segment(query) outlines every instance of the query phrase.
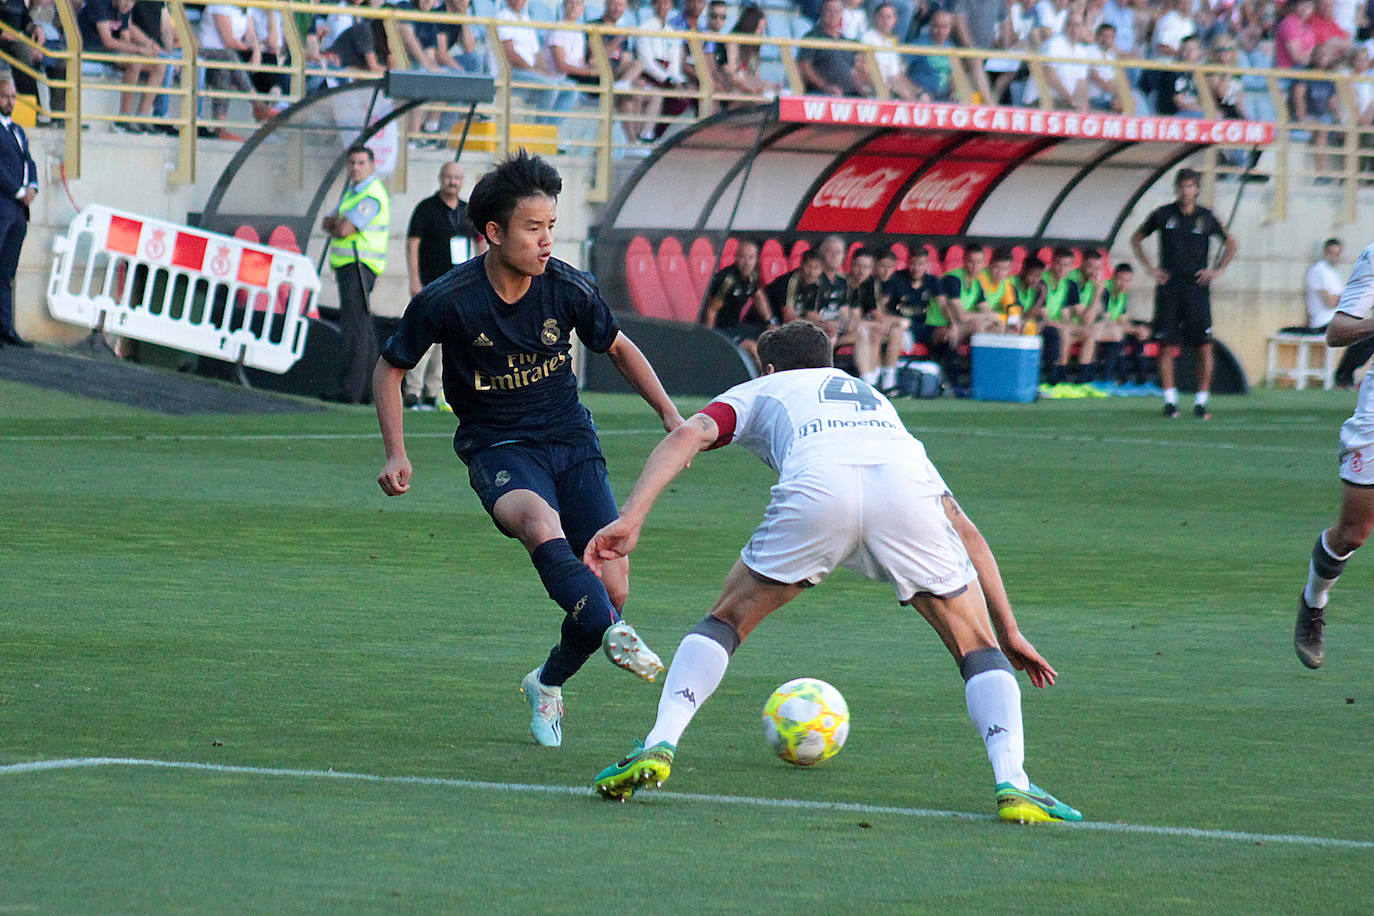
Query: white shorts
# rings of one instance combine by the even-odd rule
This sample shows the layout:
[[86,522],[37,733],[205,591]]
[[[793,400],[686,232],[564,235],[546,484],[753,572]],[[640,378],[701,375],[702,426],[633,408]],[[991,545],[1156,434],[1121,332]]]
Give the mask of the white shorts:
[[[943,506],[944,483],[929,462],[923,472],[898,464],[865,466],[819,465],[774,486],[764,518],[740,554],[745,565],[757,575],[786,584],[818,584],[841,564],[874,580],[891,582],[900,602],[922,591],[939,596],[952,595],[977,578],[971,561]],[[938,490],[916,485],[932,479],[940,485]]]
[[1339,475],[1342,480],[1361,486],[1374,486],[1374,385],[1362,385],[1354,414],[1342,425],[1340,433],[1341,448],[1339,460]]

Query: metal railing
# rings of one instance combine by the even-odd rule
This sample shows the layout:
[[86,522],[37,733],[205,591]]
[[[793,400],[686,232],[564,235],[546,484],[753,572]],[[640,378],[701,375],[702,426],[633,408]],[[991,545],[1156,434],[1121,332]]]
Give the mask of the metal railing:
[[[252,132],[258,123],[243,113],[253,107],[295,102],[324,80],[377,80],[379,72],[341,69],[307,57],[307,37],[298,29],[295,14],[319,15],[339,12],[380,23],[386,47],[377,49],[382,64],[398,70],[413,68],[401,34],[406,23],[460,24],[479,30],[487,49],[501,49],[498,28],[518,26],[546,33],[573,30],[587,33],[588,66],[598,75],[595,83],[572,83],[557,88],[578,92],[582,102],[567,112],[533,109],[521,94],[551,88],[514,75],[503,53],[489,54],[498,91],[492,104],[478,107],[478,116],[491,122],[498,154],[512,148],[512,127],[538,120],[558,122],[557,143],[561,153],[592,155],[595,165],[590,200],[605,200],[609,192],[611,162],[636,144],[617,131],[617,121],[635,118],[617,110],[618,100],[680,100],[688,104],[686,112],[652,118],[670,130],[709,115],[721,107],[760,102],[765,96],[723,89],[708,78],[680,89],[618,84],[603,42],[604,37],[665,38],[685,43],[685,57],[700,75],[715,71],[708,42],[755,48],[779,65],[784,82],[778,92],[801,95],[807,91],[796,55],[803,49],[839,49],[859,54],[879,100],[891,97],[880,75],[878,54],[948,58],[950,101],[983,104],[976,73],[991,59],[1023,63],[1043,109],[1055,108],[1045,67],[1059,62],[1082,66],[1085,61],[1053,58],[1018,51],[900,45],[881,48],[859,43],[762,35],[650,30],[593,23],[545,22],[515,23],[488,17],[365,6],[334,7],[303,0],[239,0],[236,6],[280,12],[285,61],[272,65],[203,59],[184,0],[168,0],[167,7],[179,47],[174,58],[84,51],[71,0],[54,0],[67,48],[49,49],[1,22],[0,33],[8,42],[65,65],[61,79],[21,58],[0,50],[0,58],[41,85],[65,92],[65,104],[40,107],[39,116],[63,122],[68,176],[80,176],[83,124],[119,121],[170,127],[178,147],[177,166],[168,176],[173,184],[195,181],[196,147],[203,128],[221,136]],[[1359,186],[1374,183],[1374,125],[1360,122],[1357,86],[1374,84],[1374,79],[1332,72],[1231,68],[1209,63],[1192,65],[1150,60],[1120,59],[1095,66],[1110,66],[1122,113],[1136,113],[1136,97],[1128,75],[1136,71],[1192,73],[1202,117],[1220,117],[1219,102],[1205,78],[1211,73],[1243,79],[1248,99],[1268,101],[1276,127],[1273,151],[1251,167],[1243,147],[1217,147],[1201,164],[1210,177],[1237,175],[1248,169],[1275,182],[1269,219],[1284,219],[1293,184],[1314,181],[1340,184],[1339,223],[1356,219]],[[1314,77],[1334,82],[1340,110],[1334,123],[1296,121],[1289,112],[1289,84]],[[280,94],[201,87],[200,70],[274,73],[286,79]],[[132,64],[179,68],[180,77],[167,86],[127,85],[112,74],[84,75],[82,63],[117,69]],[[170,108],[165,116],[110,113],[111,95],[167,95]],[[399,169],[403,169],[412,126],[402,122]],[[206,116],[201,104],[231,103],[224,117]]]

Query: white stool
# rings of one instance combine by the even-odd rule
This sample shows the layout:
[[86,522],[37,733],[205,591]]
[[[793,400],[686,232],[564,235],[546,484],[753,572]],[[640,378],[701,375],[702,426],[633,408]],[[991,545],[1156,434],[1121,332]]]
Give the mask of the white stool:
[[[1266,384],[1273,386],[1280,381],[1291,381],[1295,390],[1304,390],[1310,382],[1320,382],[1323,389],[1330,390],[1335,386],[1335,369],[1339,359],[1339,350],[1326,345],[1325,336],[1293,333],[1278,333],[1267,337],[1268,346]],[[1280,363],[1288,347],[1294,350],[1291,367]]]

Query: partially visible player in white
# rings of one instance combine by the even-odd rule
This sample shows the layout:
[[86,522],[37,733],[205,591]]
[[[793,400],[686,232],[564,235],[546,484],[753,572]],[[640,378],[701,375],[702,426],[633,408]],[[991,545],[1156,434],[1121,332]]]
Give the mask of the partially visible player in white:
[[[1324,625],[1329,593],[1350,555],[1364,543],[1374,528],[1374,385],[1367,380],[1361,386],[1354,414],[1341,426],[1339,475],[1343,484],[1338,521],[1319,535],[1310,560],[1308,581],[1300,597],[1294,636],[1295,651],[1304,665],[1315,670],[1324,662]],[[1326,342],[1331,347],[1347,347],[1374,334],[1374,243],[1361,251],[1326,329]]]
[[722,681],[731,654],[764,617],[844,565],[874,579],[891,583],[900,603],[912,606],[932,625],[961,668],[969,714],[983,740],[994,771],[999,815],[1014,822],[1081,820],[1081,813],[1032,785],[1025,771],[1020,691],[1012,669],[1024,670],[1037,688],[1053,683],[1057,673],[1020,633],[995,561],[986,541],[958,505],[919,441],[907,432],[892,404],[868,384],[831,367],[831,348],[824,330],[799,320],[764,333],[757,343],[765,375],[730,389],[664,439],[653,451],[618,519],[602,528],[588,544],[583,557],[593,571],[632,552],[653,502],[698,453],[736,441],[780,473],[763,520],[741,552],[709,614],[681,641],[667,675],[654,725],[640,748],[600,773],[595,784],[603,796],[625,800],[636,788],[658,785],[669,775],[676,745],[694,714]]

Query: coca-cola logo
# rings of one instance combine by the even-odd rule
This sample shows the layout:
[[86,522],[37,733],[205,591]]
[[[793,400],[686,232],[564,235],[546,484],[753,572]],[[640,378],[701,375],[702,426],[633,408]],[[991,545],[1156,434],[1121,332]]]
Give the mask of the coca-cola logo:
[[936,171],[925,176],[910,189],[899,204],[899,211],[903,212],[920,209],[930,212],[954,212],[962,210],[970,197],[983,181],[985,176],[981,172],[972,170],[951,174],[947,174]]
[[887,198],[891,186],[906,174],[901,170],[890,168],[879,168],[866,172],[852,165],[841,169],[828,179],[814,198],[812,206],[818,208],[829,207],[864,210],[874,207]]

